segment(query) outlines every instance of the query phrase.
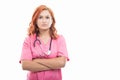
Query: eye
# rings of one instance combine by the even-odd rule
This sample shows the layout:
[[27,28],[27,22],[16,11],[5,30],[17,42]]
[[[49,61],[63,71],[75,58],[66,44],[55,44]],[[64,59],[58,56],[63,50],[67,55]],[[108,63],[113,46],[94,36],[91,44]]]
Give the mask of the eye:
[[39,15],[39,19],[42,19],[44,17],[40,16]]
[[49,19],[51,17],[47,16],[46,15],[46,19]]

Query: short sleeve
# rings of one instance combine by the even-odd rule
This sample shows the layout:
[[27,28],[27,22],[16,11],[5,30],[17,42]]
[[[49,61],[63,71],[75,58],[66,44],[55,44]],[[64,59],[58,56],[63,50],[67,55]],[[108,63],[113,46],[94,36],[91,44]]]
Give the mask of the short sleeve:
[[65,39],[61,34],[58,38],[58,54],[57,52],[58,56],[64,56],[68,59],[66,60],[69,61],[67,48]]
[[19,62],[21,63],[21,60],[32,60],[32,56],[30,44],[30,38],[28,37],[26,37],[23,43],[21,55],[21,57]]

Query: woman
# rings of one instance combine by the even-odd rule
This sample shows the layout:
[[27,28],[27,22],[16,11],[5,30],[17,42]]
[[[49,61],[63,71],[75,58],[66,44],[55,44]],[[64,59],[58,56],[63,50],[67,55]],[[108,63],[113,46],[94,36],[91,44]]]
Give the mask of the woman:
[[55,20],[54,15],[51,9],[44,5],[40,5],[42,6],[38,6],[33,14],[32,19],[30,23],[28,31],[28,35],[25,39],[23,45],[20,61],[20,62],[22,65],[22,69],[25,70],[29,71],[27,75],[27,80],[62,80],[61,69],[62,68],[65,66],[66,62],[67,61],[69,60],[66,45],[65,40],[63,36],[62,35],[58,35],[55,26]]

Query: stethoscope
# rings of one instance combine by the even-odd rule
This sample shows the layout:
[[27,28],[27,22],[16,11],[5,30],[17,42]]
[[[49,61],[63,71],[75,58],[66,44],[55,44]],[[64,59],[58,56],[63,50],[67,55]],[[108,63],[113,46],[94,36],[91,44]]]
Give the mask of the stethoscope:
[[49,50],[47,52],[43,52],[41,46],[41,42],[38,38],[37,40],[37,35],[36,38],[33,44],[34,48],[35,47],[35,43],[38,41],[40,45],[41,50],[45,55],[49,56],[51,54],[51,50],[52,38],[50,39]]

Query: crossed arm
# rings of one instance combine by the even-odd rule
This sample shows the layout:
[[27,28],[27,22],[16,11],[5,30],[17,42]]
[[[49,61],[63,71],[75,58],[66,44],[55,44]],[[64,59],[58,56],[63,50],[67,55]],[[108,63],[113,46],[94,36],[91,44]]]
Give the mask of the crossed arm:
[[22,60],[21,63],[22,61],[22,66],[23,70],[28,70],[34,72],[46,70],[59,69],[65,66],[66,62],[66,57],[60,56],[62,57],[58,57],[49,59],[42,59],[38,58],[31,60],[33,61],[27,60]]

